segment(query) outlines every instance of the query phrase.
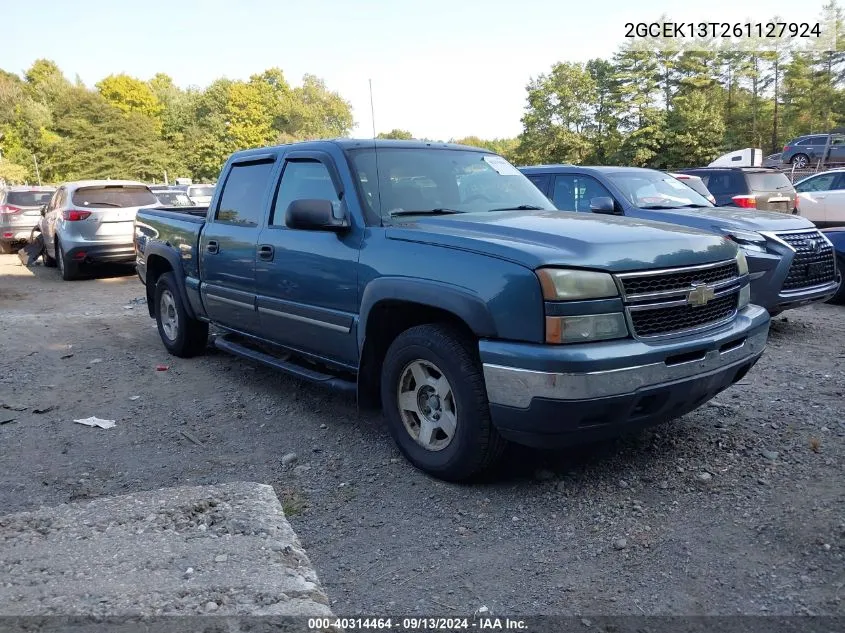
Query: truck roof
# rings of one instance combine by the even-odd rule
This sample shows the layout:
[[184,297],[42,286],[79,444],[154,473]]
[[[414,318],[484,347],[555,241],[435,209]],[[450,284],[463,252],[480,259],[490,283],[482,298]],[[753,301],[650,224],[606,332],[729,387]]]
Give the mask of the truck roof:
[[239,158],[262,154],[275,149],[291,147],[298,149],[324,149],[328,146],[337,146],[344,150],[349,150],[359,148],[375,147],[379,149],[399,148],[404,149],[443,149],[473,151],[484,153],[494,153],[489,150],[480,147],[432,141],[381,139],[362,139],[336,138],[324,140],[303,141],[266,147],[237,151],[231,156]]

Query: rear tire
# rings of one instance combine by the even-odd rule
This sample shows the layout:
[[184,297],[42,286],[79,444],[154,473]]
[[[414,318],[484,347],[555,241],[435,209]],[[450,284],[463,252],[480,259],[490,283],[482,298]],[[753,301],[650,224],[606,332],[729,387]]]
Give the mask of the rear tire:
[[175,277],[171,271],[161,275],[157,281],[154,294],[154,311],[159,333],[164,345],[170,353],[178,357],[186,358],[201,354],[207,346],[209,328],[208,323],[194,319],[189,316],[183,303]]
[[843,280],[837,293],[826,302],[827,303],[839,305],[845,305],[845,257],[838,257],[837,260],[838,269],[843,277]]
[[65,253],[60,241],[57,238],[56,243],[56,257],[60,271],[63,280],[68,281],[77,279],[79,275],[79,264],[68,257]]
[[800,153],[795,155],[791,158],[790,162],[794,167],[798,169],[802,169],[808,166],[810,161],[809,156],[802,153]]
[[387,351],[382,370],[381,397],[388,428],[400,451],[417,468],[437,478],[449,481],[463,481],[474,477],[491,468],[501,457],[507,444],[492,424],[484,380],[474,342],[455,328],[440,323],[411,327],[396,338]]

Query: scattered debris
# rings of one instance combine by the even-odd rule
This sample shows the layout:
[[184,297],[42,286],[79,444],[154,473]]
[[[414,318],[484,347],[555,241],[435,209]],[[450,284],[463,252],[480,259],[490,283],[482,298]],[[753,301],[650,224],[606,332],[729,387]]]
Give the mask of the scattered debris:
[[180,430],[180,434],[193,443],[199,446],[204,446],[204,444],[198,439],[189,432],[185,430]]
[[626,548],[627,548],[628,542],[627,544],[627,539],[623,538],[619,538],[614,541],[613,544],[614,549],[618,550],[622,550]]
[[134,401],[138,400],[140,397],[140,395],[129,396],[129,400]]
[[15,421],[16,418],[12,416],[0,416],[0,425],[4,425]]
[[60,355],[60,359],[68,359],[74,356],[75,355],[71,352],[69,353],[67,353],[61,356]]
[[89,365],[91,365],[101,363],[103,362],[103,359],[99,358],[95,358],[89,361]]
[[49,412],[54,410],[58,407],[55,405],[50,405],[45,407],[35,408],[33,409],[33,413],[37,414],[41,414]]
[[812,437],[810,440],[809,446],[812,451],[819,454],[821,447],[821,442],[819,438]]
[[228,555],[226,554],[220,554],[215,557],[215,562],[220,563],[229,561],[228,560]]
[[701,472],[696,475],[696,479],[701,482],[709,482],[712,478],[712,477],[711,473],[707,472]]
[[28,407],[22,405],[18,405],[6,403],[2,403],[1,407],[13,411],[26,411]]
[[155,370],[160,372],[169,370],[169,365],[160,364],[156,366]]
[[299,459],[295,453],[288,453],[283,456],[281,461],[282,465],[286,466],[294,463]]
[[110,420],[102,419],[93,416],[83,419],[75,419],[74,422],[82,424],[91,427],[98,427],[104,429],[112,428],[117,425],[114,420]]
[[778,451],[763,450],[759,452],[761,456],[768,460],[773,461],[777,459],[779,455]]

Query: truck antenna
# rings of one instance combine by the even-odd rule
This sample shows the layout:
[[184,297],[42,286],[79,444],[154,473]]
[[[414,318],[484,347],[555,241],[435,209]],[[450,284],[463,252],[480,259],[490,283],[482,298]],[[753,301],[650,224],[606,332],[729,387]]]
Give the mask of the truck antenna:
[[382,207],[382,201],[380,193],[380,174],[378,156],[377,138],[374,111],[374,103],[372,85],[372,80],[370,77],[369,82],[369,90],[371,106],[371,115],[373,138],[374,157],[376,176],[376,194],[378,202],[378,212],[380,219],[380,223],[383,224]]

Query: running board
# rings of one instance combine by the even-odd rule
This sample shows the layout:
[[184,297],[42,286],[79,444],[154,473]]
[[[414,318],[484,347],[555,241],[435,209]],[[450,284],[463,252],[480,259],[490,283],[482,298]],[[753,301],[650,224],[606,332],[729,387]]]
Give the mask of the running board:
[[356,382],[347,380],[298,365],[293,363],[250,348],[228,339],[224,336],[217,336],[212,338],[214,347],[223,351],[254,361],[298,378],[342,392],[355,393],[358,388]]

